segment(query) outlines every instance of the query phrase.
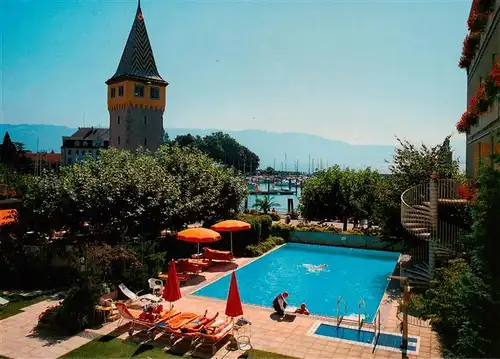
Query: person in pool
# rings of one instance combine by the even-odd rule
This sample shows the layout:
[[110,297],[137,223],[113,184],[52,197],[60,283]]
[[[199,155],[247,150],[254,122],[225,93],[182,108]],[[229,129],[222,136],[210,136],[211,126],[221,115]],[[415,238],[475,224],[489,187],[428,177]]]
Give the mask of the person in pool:
[[288,296],[288,292],[286,291],[284,292],[279,294],[274,298],[273,303],[273,307],[277,314],[279,314],[282,318],[284,315],[285,309],[288,304],[287,305],[286,299]]
[[305,303],[301,304],[300,308],[297,308],[295,311],[295,313],[300,314],[309,315],[310,313],[307,308],[305,304],[303,304]]

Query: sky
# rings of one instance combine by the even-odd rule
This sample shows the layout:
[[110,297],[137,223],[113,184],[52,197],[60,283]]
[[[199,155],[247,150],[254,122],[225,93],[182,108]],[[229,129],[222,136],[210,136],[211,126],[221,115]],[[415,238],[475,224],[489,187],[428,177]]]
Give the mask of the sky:
[[[393,1],[206,1],[142,0],[141,5],[158,69],[163,78],[169,82],[164,127],[169,128],[216,128],[224,130],[259,129],[271,131],[310,133],[355,144],[395,144],[395,135],[412,140],[436,143],[453,132],[466,104],[466,73],[457,67],[471,1],[407,0]],[[0,123],[19,124],[52,124],[70,126],[109,126],[105,82],[116,70],[137,9],[137,0],[52,0],[0,0],[0,11],[2,15],[0,43]]]

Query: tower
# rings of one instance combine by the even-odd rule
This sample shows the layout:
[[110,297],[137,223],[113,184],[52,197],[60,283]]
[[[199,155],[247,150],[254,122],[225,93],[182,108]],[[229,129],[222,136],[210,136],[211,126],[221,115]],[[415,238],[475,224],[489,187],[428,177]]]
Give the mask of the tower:
[[135,18],[119,64],[115,73],[107,82],[107,100],[110,117],[110,127],[109,140],[110,146],[120,149],[136,150],[139,146],[152,151],[157,150],[162,143],[164,134],[163,123],[163,115],[166,105],[166,90],[168,83],[162,78],[158,72],[146,28],[139,0]]

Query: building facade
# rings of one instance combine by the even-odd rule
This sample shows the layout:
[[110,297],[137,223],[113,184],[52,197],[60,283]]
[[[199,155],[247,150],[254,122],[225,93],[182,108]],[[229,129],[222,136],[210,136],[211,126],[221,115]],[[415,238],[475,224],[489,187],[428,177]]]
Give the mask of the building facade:
[[[500,153],[500,96],[498,96],[495,102],[488,112],[481,115],[477,124],[471,127],[467,136],[466,159],[466,173],[469,178],[473,178],[477,176],[478,171],[480,164],[484,161],[489,161],[489,157],[492,152]],[[482,34],[480,42],[473,60],[467,70],[467,105],[469,105],[472,97],[476,95],[482,82],[491,72],[495,61],[500,55],[500,1],[496,1],[495,7]]]
[[101,150],[109,147],[109,129],[105,128],[90,128],[80,128],[72,135],[63,137],[63,144],[61,148],[62,164],[67,165],[82,161],[87,155],[97,159],[98,152]]
[[153,151],[157,150],[163,142],[164,133],[163,124],[163,116],[165,109],[168,83],[161,77],[157,69],[145,24],[139,0],[135,18],[119,64],[115,73],[106,83],[108,87],[107,92],[107,103],[110,116],[109,139],[110,146],[120,149],[135,150],[139,147]]

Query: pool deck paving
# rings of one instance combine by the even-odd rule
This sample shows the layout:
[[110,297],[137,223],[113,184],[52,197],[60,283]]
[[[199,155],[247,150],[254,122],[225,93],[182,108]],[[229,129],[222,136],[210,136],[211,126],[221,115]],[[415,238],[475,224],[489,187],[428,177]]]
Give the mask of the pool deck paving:
[[[389,351],[378,347],[372,354],[373,347],[308,335],[308,333],[320,318],[311,316],[287,316],[282,322],[273,316],[272,309],[243,304],[244,315],[251,323],[251,345],[256,349],[302,358],[403,358],[401,351]],[[112,332],[118,332],[119,338],[141,342],[145,339],[139,333],[130,338],[126,331],[126,323],[118,328],[117,321],[106,324],[98,329],[88,329],[78,335],[68,338],[43,337],[33,332],[33,328],[36,326],[39,314],[49,306],[58,302],[49,300],[32,305],[19,314],[0,321],[0,355],[10,358],[56,358],[85,344],[94,339]],[[201,287],[229,273],[233,270],[252,261],[253,259],[240,258],[231,264],[214,266],[207,272],[203,272],[203,277],[193,278],[182,289],[183,297],[174,304],[178,310],[201,313],[207,310],[211,313],[218,312],[223,316],[225,309],[225,301],[190,294]],[[430,327],[416,318],[410,317],[409,336],[419,336],[420,341],[418,355],[409,354],[407,358],[442,358],[437,337]],[[400,322],[397,316],[398,303],[395,297],[386,291],[381,306],[381,330],[398,334]],[[212,357],[232,359],[241,355],[242,351],[229,351],[225,345]],[[166,344],[160,333],[150,344],[164,348]],[[329,322],[335,324],[335,318],[325,318]],[[204,353],[194,353],[207,357],[211,356]]]

